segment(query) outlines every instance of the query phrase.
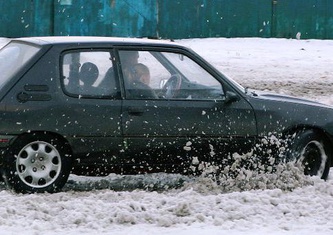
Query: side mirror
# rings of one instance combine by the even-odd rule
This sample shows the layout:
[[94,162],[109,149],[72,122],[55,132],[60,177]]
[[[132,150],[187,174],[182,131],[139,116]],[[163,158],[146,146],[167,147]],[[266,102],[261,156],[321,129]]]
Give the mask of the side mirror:
[[240,99],[238,95],[235,93],[231,91],[227,91],[225,97],[225,103],[230,104],[228,103],[232,103],[238,101]]

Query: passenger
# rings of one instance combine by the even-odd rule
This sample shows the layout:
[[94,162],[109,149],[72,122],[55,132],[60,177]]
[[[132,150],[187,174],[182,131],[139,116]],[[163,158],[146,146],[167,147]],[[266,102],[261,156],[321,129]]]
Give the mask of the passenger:
[[81,92],[85,95],[94,95],[96,91],[96,87],[93,86],[93,85],[96,81],[99,75],[99,71],[97,66],[94,64],[90,62],[86,62],[81,66],[79,74],[79,78],[83,83],[84,84],[80,86],[81,90]]
[[120,58],[120,60],[122,68],[130,71],[132,70],[134,65],[139,63],[138,62],[139,55],[138,51],[121,51],[119,52]]
[[134,76],[134,65],[139,63],[138,62],[139,55],[138,51],[120,51],[119,53],[122,70],[123,74],[124,80],[125,85],[127,86],[129,85],[128,83],[133,80]]

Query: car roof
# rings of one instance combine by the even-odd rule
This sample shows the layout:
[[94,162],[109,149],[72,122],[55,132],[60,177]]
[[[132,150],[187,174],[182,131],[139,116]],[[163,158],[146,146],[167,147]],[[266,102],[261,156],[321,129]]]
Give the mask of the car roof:
[[69,44],[91,44],[95,43],[121,45],[141,45],[150,46],[148,45],[155,46],[171,46],[182,47],[182,46],[169,40],[150,39],[146,38],[134,38],[112,37],[107,37],[85,36],[48,36],[44,37],[28,37],[16,38],[12,41],[21,41],[41,45]]

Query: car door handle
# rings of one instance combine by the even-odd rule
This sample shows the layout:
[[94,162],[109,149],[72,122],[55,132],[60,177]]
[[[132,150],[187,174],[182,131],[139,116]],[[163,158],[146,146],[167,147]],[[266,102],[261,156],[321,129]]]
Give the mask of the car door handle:
[[128,108],[128,113],[131,115],[135,116],[139,116],[143,115],[144,111],[144,110],[143,108],[131,107],[132,108]]

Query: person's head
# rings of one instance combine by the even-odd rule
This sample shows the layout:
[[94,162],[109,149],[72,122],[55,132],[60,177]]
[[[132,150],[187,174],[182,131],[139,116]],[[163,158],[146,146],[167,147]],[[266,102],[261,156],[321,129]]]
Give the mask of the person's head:
[[134,64],[133,68],[135,75],[136,79],[137,79],[146,84],[147,85],[149,85],[150,81],[150,72],[147,66],[146,66],[143,64],[139,63],[135,65]]
[[80,80],[85,84],[83,85],[89,86],[93,85],[94,81],[95,82],[99,75],[99,71],[97,66],[94,64],[90,62],[86,62],[81,66],[79,74],[80,78]]
[[132,66],[138,63],[138,60],[139,56],[138,51],[120,51],[119,53],[121,62],[125,68],[127,66]]

